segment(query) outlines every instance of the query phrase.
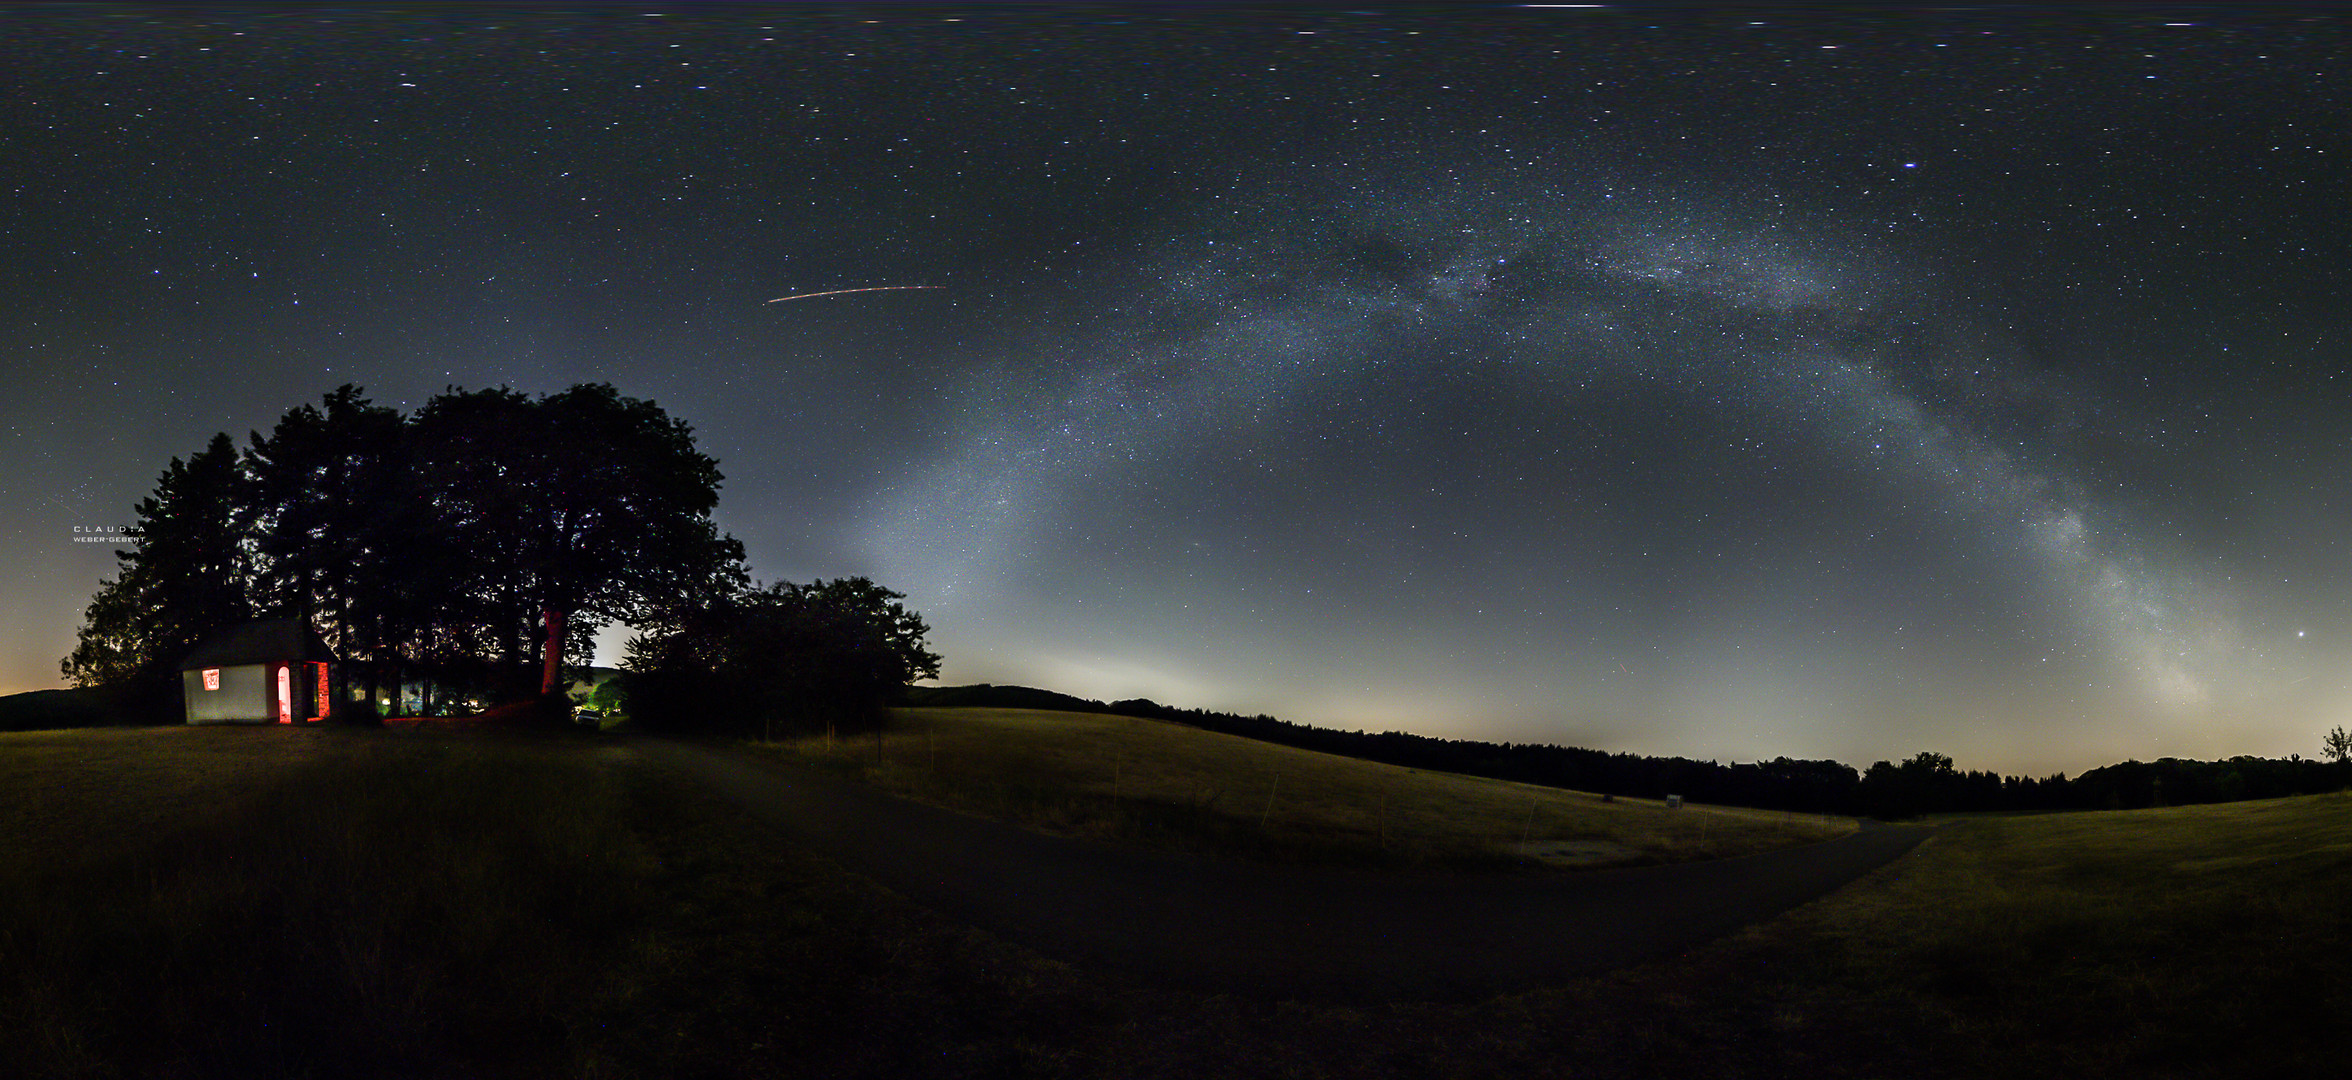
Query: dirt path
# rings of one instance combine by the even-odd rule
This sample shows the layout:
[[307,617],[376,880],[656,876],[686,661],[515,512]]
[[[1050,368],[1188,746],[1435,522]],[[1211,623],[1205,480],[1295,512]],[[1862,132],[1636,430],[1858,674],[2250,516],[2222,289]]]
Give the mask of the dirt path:
[[1869,827],[1839,840],[1729,860],[1563,875],[1429,877],[1225,862],[1040,835],[988,820],[913,803],[818,772],[705,745],[647,739],[637,743],[646,760],[741,805],[782,832],[926,906],[1057,958],[1159,987],[1264,997],[1351,1001],[1468,999],[1527,989],[1679,952],[1800,904],[1902,855],[1928,835],[1926,828]]

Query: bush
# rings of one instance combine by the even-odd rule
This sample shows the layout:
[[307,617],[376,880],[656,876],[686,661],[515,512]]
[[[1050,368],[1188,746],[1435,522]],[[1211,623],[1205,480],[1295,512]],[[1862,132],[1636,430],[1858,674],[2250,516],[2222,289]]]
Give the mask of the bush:
[[622,687],[632,718],[647,729],[764,738],[816,731],[868,730],[880,724],[886,708],[897,703],[912,680],[937,674],[938,657],[923,648],[924,623],[896,602],[904,597],[860,578],[800,586],[781,583],[729,597],[680,616],[673,627],[631,640]]

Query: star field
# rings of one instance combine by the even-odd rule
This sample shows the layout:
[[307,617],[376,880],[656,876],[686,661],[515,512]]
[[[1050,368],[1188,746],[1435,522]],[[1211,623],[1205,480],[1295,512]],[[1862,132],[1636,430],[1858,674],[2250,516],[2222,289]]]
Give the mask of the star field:
[[950,682],[1018,683],[1357,727],[1719,758],[1897,758],[1932,747],[1975,769],[2073,771],[2129,757],[2308,753],[2348,711],[2346,362],[2347,25],[2334,14],[2102,9],[2081,13],[1489,8],[1248,11],[808,7],[775,9],[18,16],[0,51],[0,348],[13,360],[0,416],[8,626],[0,690],[49,687],[110,551],[73,530],[123,524],[169,458],[253,429],[347,381],[410,408],[449,384],[543,391],[603,380],[689,421],[728,476],[718,515],[766,580],[872,574],[927,615]]

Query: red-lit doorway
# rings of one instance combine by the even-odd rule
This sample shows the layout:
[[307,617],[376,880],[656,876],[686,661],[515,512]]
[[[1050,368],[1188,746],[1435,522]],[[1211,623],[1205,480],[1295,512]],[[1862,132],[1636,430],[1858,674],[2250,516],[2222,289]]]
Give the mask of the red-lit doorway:
[[281,664],[276,667],[276,708],[279,723],[288,724],[292,723],[290,666]]

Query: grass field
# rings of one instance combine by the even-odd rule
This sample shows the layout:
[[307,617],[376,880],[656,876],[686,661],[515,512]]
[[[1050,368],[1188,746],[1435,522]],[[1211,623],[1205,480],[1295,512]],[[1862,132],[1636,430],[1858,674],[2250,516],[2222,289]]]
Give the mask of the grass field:
[[1602,867],[1725,857],[1831,838],[1854,830],[1852,819],[1692,804],[1671,811],[1661,801],[1600,796],[1518,783],[1409,769],[1271,744],[1155,720],[1090,713],[976,708],[896,709],[890,726],[878,734],[830,741],[820,735],[773,744],[766,749],[854,776],[896,793],[1049,831],[1164,847],[1284,860],[1369,865],[1455,867],[1545,864],[1569,867]]
[[1126,989],[937,917],[735,818],[726,806],[638,767],[625,739],[500,738],[486,732],[147,729],[0,736],[0,1075],[15,1077],[539,1076],[1138,1077],[2285,1077],[2342,1075],[2341,1020],[2352,1004],[2352,797],[2341,795],[2163,810],[1956,820],[1908,857],[1833,895],[1684,956],[1532,993],[1461,1005],[1407,1003],[1361,1008]]
[[567,1011],[561,995],[607,963],[649,896],[651,855],[631,834],[628,798],[596,748],[419,739],[344,729],[177,728],[0,735],[0,825],[12,842],[0,875],[0,973],[0,1075],[404,1075],[452,1058],[542,1068],[564,1047],[547,1024]]

